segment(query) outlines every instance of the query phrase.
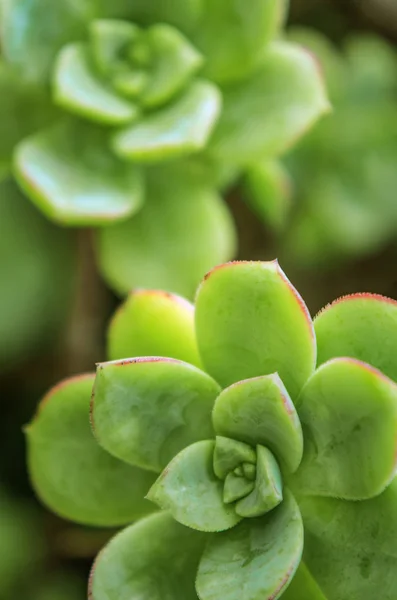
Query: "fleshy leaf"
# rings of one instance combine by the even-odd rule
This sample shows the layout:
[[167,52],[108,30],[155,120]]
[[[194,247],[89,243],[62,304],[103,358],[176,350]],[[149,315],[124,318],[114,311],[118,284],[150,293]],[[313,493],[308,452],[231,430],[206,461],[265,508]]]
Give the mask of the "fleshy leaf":
[[100,448],[92,433],[89,422],[89,405],[94,375],[83,375],[66,380],[51,390],[43,400],[33,421],[26,429],[28,448],[28,460],[30,476],[36,491],[45,504],[62,517],[81,523],[98,526],[121,525],[151,512],[152,507],[144,498],[154,479],[153,474],[130,466],[117,460]]
[[303,460],[295,477],[303,493],[331,496],[351,500],[363,500],[380,494],[391,481],[396,473],[397,427],[397,385],[371,366],[354,359],[338,358],[323,364],[308,381],[299,398],[297,407],[305,437],[305,450]]
[[330,359],[339,356],[348,356],[368,363],[382,371],[387,376],[397,382],[397,363],[395,359],[397,355],[397,302],[385,297],[369,294],[354,294],[340,299],[327,307],[316,317],[314,323],[318,345],[318,364],[320,365]]
[[84,35],[89,21],[95,16],[96,4],[95,0],[56,0],[5,0],[0,7],[0,37],[2,41],[2,52],[8,63],[12,64],[21,74],[23,78],[40,83],[48,80],[56,53],[67,43]]
[[201,600],[241,600],[244,589],[244,600],[277,600],[288,586],[300,562],[303,546],[303,527],[299,509],[292,495],[287,490],[283,503],[269,514],[257,519],[246,519],[232,530],[217,534],[210,539],[200,562],[196,584],[196,589]]
[[110,360],[140,356],[165,356],[185,361],[199,367],[201,363],[198,353],[194,324],[194,306],[182,297],[170,293],[157,290],[138,290],[132,292],[115,314],[110,324],[108,332],[108,355]]
[[204,148],[218,118],[221,106],[221,97],[219,91],[213,84],[202,81],[192,83],[188,89],[172,103],[157,111],[142,118],[139,122],[121,130],[113,136],[113,151],[122,158],[142,162],[154,162],[170,158],[176,158],[199,151]]
[[251,0],[249,9],[238,2],[227,0],[204,0],[203,5],[201,22],[193,37],[199,48],[202,49],[207,61],[205,73],[210,79],[225,83],[244,77],[253,71],[259,60],[265,46],[276,33],[283,20],[286,8],[286,0]]
[[178,293],[191,299],[200,279],[209,268],[231,258],[234,254],[236,238],[234,226],[228,209],[214,189],[204,180],[195,176],[183,162],[152,169],[148,173],[145,205],[138,215],[122,224],[102,229],[98,234],[98,260],[103,275],[112,287],[122,294],[134,287],[156,288]]
[[258,444],[268,446],[291,472],[295,471],[299,466],[303,453],[303,438],[299,419],[294,406],[281,380],[276,374],[241,381],[222,391],[215,403],[213,414],[213,422],[215,431],[219,435],[244,442],[254,447]]
[[242,476],[237,475],[233,472],[229,472],[224,481],[223,494],[223,499],[224,503],[229,504],[234,502],[248,495],[253,490],[255,485],[253,481],[249,480]]
[[223,502],[223,484],[215,475],[213,469],[213,455],[215,443],[210,440],[204,440],[191,445],[184,449],[171,461],[149,491],[147,498],[162,508],[170,511],[173,517],[180,523],[191,528],[206,532],[219,532],[235,526],[242,519],[236,513],[233,506],[229,506]]
[[301,562],[296,573],[289,586],[282,596],[282,600],[327,600],[322,592],[305,564]]
[[101,445],[116,457],[137,466],[160,472],[179,451],[196,441],[213,437],[211,414],[214,401],[220,390],[218,385],[210,376],[189,364],[169,358],[148,357],[144,358],[128,359],[99,364],[93,393],[92,408],[92,421],[95,434]]
[[304,497],[299,502],[305,526],[305,561],[326,597],[330,599],[336,598],[370,600],[381,596],[382,600],[395,600],[397,591],[397,572],[395,568],[397,552],[397,480],[395,479],[386,491],[376,498],[363,502],[351,502],[326,498]]
[[262,161],[251,166],[248,170],[245,177],[245,185],[246,193],[244,197],[248,202],[252,208],[265,223],[278,232],[285,226],[289,211],[291,207],[292,184],[286,170],[278,163],[274,161]]
[[73,225],[98,225],[124,218],[138,210],[143,202],[142,173],[137,167],[124,164],[113,156],[106,146],[106,134],[101,130],[81,122],[70,122],[60,123],[52,128],[25,139],[17,146],[14,161],[15,174],[19,184],[36,205],[50,218],[62,224]]
[[129,46],[133,40],[137,38],[140,30],[136,25],[127,21],[113,19],[109,20],[105,19],[94,20],[90,25],[90,49],[96,66],[102,73],[107,74],[111,73],[113,69],[118,67],[126,58],[126,53]]
[[92,570],[89,587],[89,597],[93,600],[125,600],[135,598],[142,600],[197,600],[194,585],[197,568],[206,538],[204,534],[182,526],[173,519],[169,513],[161,512],[140,521],[116,535],[98,556]]
[[214,462],[213,466],[215,475],[220,479],[224,480],[228,473],[244,463],[256,464],[256,452],[251,446],[233,439],[217,436],[214,452]]
[[221,117],[210,142],[209,151],[216,159],[246,165],[260,159],[276,156],[287,150],[321,115],[329,110],[323,82],[314,57],[298,46],[282,42],[276,42],[267,50],[260,66],[249,80],[229,86],[223,91],[224,105]]
[[179,31],[166,24],[159,24],[151,27],[147,32],[147,40],[153,54],[153,67],[149,84],[141,98],[143,104],[148,107],[155,107],[168,101],[184,87],[201,66],[203,62],[203,57]]
[[283,488],[280,470],[276,460],[271,452],[266,448],[262,446],[257,446],[256,482],[252,492],[244,498],[238,501],[236,505],[236,513],[241,516],[250,518],[261,516],[272,510],[282,502],[283,498]]
[[134,103],[120,96],[98,77],[93,70],[89,62],[88,47],[81,43],[74,43],[63,48],[58,57],[55,68],[53,86],[54,102],[63,108],[93,121],[108,125],[119,125],[131,122],[137,119],[139,113],[138,108]]
[[[214,269],[208,274],[198,290],[196,300],[196,328],[200,355],[208,372],[223,386],[246,379],[278,372],[293,401],[308,378],[313,373],[316,359],[315,339],[311,318],[304,302],[279,267],[277,262],[246,262],[242,261],[223,265]],[[244,385],[258,385],[253,382]]]

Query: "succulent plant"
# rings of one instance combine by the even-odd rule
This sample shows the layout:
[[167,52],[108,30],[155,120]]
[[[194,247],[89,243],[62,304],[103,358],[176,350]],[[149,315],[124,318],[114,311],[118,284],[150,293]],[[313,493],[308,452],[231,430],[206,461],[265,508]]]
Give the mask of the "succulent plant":
[[286,0],[255,0],[248,11],[240,1],[210,0],[135,1],[69,0],[0,0],[0,30],[2,42],[1,88],[1,173],[11,172],[30,199],[50,218],[62,225],[97,227],[95,248],[102,273],[117,292],[124,293],[135,286],[164,288],[191,296],[204,273],[212,266],[232,257],[235,251],[235,228],[219,191],[255,161],[281,154],[328,108],[322,78],[312,57],[299,46],[278,40],[287,8]]
[[314,52],[322,64],[333,108],[332,114],[327,115],[288,155],[285,162],[290,174],[296,197],[296,208],[284,235],[285,255],[308,266],[331,263],[348,258],[353,258],[378,251],[395,238],[397,229],[397,207],[394,193],[397,183],[395,164],[397,159],[396,129],[397,125],[397,52],[388,42],[374,35],[355,34],[348,37],[341,50],[320,34],[307,29],[294,29],[289,36]]
[[119,525],[138,520],[115,536],[97,558],[90,579],[90,596],[93,600],[148,599],[255,600],[370,600],[377,594],[384,600],[394,600],[397,593],[395,562],[397,543],[396,441],[397,437],[397,302],[377,295],[360,294],[344,297],[325,308],[313,321],[301,297],[275,262],[231,262],[211,270],[199,287],[194,306],[177,295],[144,289],[132,293],[116,314],[109,327],[109,361],[97,365],[97,372],[65,380],[46,395],[27,431],[30,476],[38,494],[50,508],[67,518],[93,525]]

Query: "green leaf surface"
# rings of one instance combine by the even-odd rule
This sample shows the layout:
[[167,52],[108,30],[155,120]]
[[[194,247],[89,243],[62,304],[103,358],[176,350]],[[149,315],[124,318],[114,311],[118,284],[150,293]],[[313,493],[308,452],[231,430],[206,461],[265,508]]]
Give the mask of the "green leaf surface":
[[202,16],[199,26],[193,36],[194,41],[203,52],[207,60],[205,73],[209,78],[222,83],[238,80],[252,72],[259,60],[266,44],[276,35],[285,15],[286,5],[286,0],[251,0],[248,10],[243,0],[204,0]]
[[139,35],[139,28],[134,24],[127,21],[112,19],[99,19],[92,22],[89,27],[90,39],[90,50],[97,69],[104,74],[109,74],[123,63],[127,50],[130,45]]
[[[397,482],[396,478],[386,491],[376,498],[363,502],[351,502],[334,499],[309,497],[302,498],[299,502],[305,524],[305,561],[328,600],[372,600],[377,597],[387,600],[395,600],[397,592],[397,572],[395,568],[397,553]],[[321,595],[318,600],[323,600]]]
[[0,299],[0,370],[14,366],[31,356],[35,356],[45,348],[55,346],[69,315],[76,282],[76,248],[75,239],[70,232],[61,230],[53,225],[39,213],[26,197],[22,195],[13,181],[7,180],[0,183],[0,277],[3,283]]
[[213,455],[215,444],[212,440],[204,440],[191,445],[181,451],[168,465],[148,493],[147,498],[165,510],[169,510],[174,518],[180,523],[191,528],[206,532],[220,532],[235,526],[242,518],[236,514],[233,506],[226,505],[223,500],[223,484],[215,475],[213,468]]
[[256,464],[256,452],[252,447],[244,443],[232,439],[219,436],[216,436],[216,440],[214,452],[214,465],[213,463],[214,472],[219,479],[224,480],[229,472],[234,470],[244,463],[248,463],[254,465]]
[[172,519],[169,513],[163,512],[151,516],[127,528],[112,539],[96,559],[90,579],[89,592],[91,600],[130,600],[134,598],[141,600],[198,600],[194,588],[194,580],[205,539],[203,534],[182,526]]
[[131,101],[126,99],[119,95],[95,73],[89,61],[88,46],[82,43],[76,43],[65,46],[58,56],[55,68],[53,82],[53,94],[55,103],[66,110],[76,114],[92,121],[107,125],[120,125],[135,121],[138,117],[139,113],[138,107]]
[[59,124],[52,128],[25,139],[16,148],[14,163],[15,175],[21,187],[31,199],[49,218],[63,225],[100,225],[124,218],[138,210],[143,202],[142,176],[141,171],[135,166],[124,164],[114,157],[106,147],[107,136],[102,130],[78,121],[68,121]]
[[282,600],[327,600],[315,581],[307,567],[303,562],[301,562],[296,573],[289,586],[282,596]]
[[67,43],[83,36],[89,21],[96,15],[96,0],[90,0],[42,0],[2,0],[0,8],[0,36],[2,40],[2,51],[6,60],[16,68],[24,79],[39,82],[44,82],[48,80],[56,53]]
[[397,364],[395,358],[397,354],[397,302],[388,298],[371,294],[354,294],[342,298],[325,308],[314,320],[318,350],[318,364],[320,365],[332,358],[340,356],[348,356],[369,363],[397,382]]
[[165,24],[159,24],[151,27],[147,32],[146,38],[152,53],[153,66],[151,72],[151,78],[141,97],[142,103],[148,107],[155,107],[168,101],[176,94],[181,91],[203,64],[203,57],[178,30]]
[[56,118],[56,111],[51,105],[50,97],[37,86],[22,81],[19,75],[12,70],[9,66],[0,62],[0,129],[1,133],[0,140],[0,178],[10,170],[12,159],[12,155],[15,145],[26,136],[33,133],[42,127],[47,126]]
[[212,536],[201,559],[196,582],[196,589],[201,600],[241,600],[243,591],[243,600],[277,600],[288,586],[300,562],[303,546],[303,527],[299,509],[292,495],[287,492],[283,503],[268,515],[255,519],[247,519],[231,530]]
[[283,42],[278,42],[271,45],[264,55],[260,66],[249,79],[237,84],[230,85],[223,89],[224,106],[221,117],[211,139],[209,151],[214,158],[242,165],[247,165],[260,159],[273,157],[284,152],[311,127],[318,118],[329,110],[329,106],[321,74],[315,59],[311,54],[296,45]]
[[223,490],[223,502],[226,504],[230,504],[246,496],[251,493],[255,486],[254,482],[232,472],[229,472],[225,479]]
[[201,368],[201,361],[198,353],[194,323],[194,306],[186,300],[180,296],[158,290],[137,290],[132,292],[116,312],[110,324],[108,331],[108,354],[109,360],[141,356],[164,356],[185,361]]
[[101,445],[115,456],[137,466],[160,472],[179,451],[196,441],[213,437],[211,414],[214,401],[220,390],[218,385],[210,376],[189,364],[169,358],[148,357],[144,358],[129,359],[99,364],[93,393],[92,408],[92,421],[95,434]]
[[235,251],[236,235],[229,211],[215,190],[203,179],[190,172],[188,164],[177,163],[166,167],[151,169],[147,174],[146,204],[138,215],[122,224],[101,230],[98,234],[97,255],[102,274],[111,286],[121,294],[127,293],[131,288],[138,287],[161,289],[178,293],[191,299],[200,280],[208,269],[232,257]]
[[251,207],[264,222],[268,226],[277,231],[282,230],[286,223],[291,207],[292,183],[286,170],[278,163],[274,161],[262,161],[251,166],[245,175],[244,186],[246,193],[244,197],[248,202]]
[[213,412],[213,424],[217,435],[247,443],[254,447],[259,444],[270,448],[289,471],[293,472],[298,468],[303,454],[303,438],[301,426],[294,406],[278,374],[274,374],[241,381],[223,390],[216,400]]
[[35,418],[26,429],[27,436],[29,473],[36,492],[43,502],[53,511],[65,518],[81,523],[99,526],[115,526],[130,522],[151,512],[152,507],[144,498],[154,479],[153,474],[130,466],[112,457],[99,446],[92,433],[89,421],[89,407],[94,375],[82,375],[64,381],[50,391],[40,404]]
[[246,379],[278,372],[292,399],[296,398],[303,385],[314,370],[316,358],[315,338],[311,319],[305,304],[276,262],[239,262],[226,264],[214,269],[208,274],[198,290],[196,300],[196,329],[200,354],[207,370],[223,387]]
[[353,500],[363,500],[380,494],[396,475],[397,406],[397,385],[368,364],[349,358],[338,358],[323,364],[308,381],[298,400],[297,407],[305,437],[305,450],[302,463],[296,475],[298,485],[303,493],[321,495]]
[[114,135],[112,144],[115,153],[124,159],[146,163],[156,162],[165,159],[176,158],[199,151],[204,148],[219,116],[221,108],[221,97],[219,91],[213,84],[203,81],[199,81],[191,84],[183,94],[170,104],[157,111],[141,118],[139,122],[123,129]]
[[241,516],[250,518],[262,516],[277,507],[283,501],[283,485],[280,470],[276,460],[273,455],[267,448],[258,445],[256,449],[257,456],[256,473],[256,479],[253,491],[248,495],[240,500],[236,504],[236,513]]

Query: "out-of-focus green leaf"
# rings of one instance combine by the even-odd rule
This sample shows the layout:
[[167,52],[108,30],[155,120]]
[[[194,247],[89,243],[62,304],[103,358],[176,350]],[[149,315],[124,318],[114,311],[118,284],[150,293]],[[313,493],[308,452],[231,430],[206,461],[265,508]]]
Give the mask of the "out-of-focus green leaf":
[[99,446],[92,433],[89,420],[90,398],[95,375],[82,375],[64,381],[50,391],[40,404],[35,418],[26,429],[27,434],[29,471],[35,490],[44,503],[61,516],[80,523],[99,526],[115,526],[130,522],[151,512],[151,504],[144,497],[155,478],[151,473],[131,466],[114,458]]
[[327,600],[309,571],[305,564],[301,562],[295,575],[289,586],[282,596],[282,600]]
[[19,360],[26,359],[31,353],[39,350],[41,343],[53,343],[68,315],[75,281],[75,256],[74,240],[69,233],[53,226],[25,199],[11,180],[0,183],[0,277],[4,283],[0,297],[0,369],[14,364]]
[[106,147],[107,135],[103,130],[79,121],[67,121],[24,140],[17,146],[14,164],[15,172],[18,182],[32,200],[48,217],[59,223],[69,225],[100,225],[126,217],[140,208],[143,198],[142,175],[138,167],[120,162]]
[[76,43],[65,46],[60,53],[55,66],[53,85],[54,102],[69,111],[73,112],[90,120],[108,125],[120,125],[135,121],[139,114],[138,107],[132,102],[119,95],[108,85],[99,78],[91,66],[89,60],[88,47],[81,43]]
[[115,153],[122,158],[140,162],[156,162],[163,159],[176,158],[199,151],[205,146],[219,116],[221,108],[221,98],[218,89],[212,84],[205,82],[194,82],[176,101],[153,113],[145,116],[136,123],[121,130],[114,135],[112,145]]
[[108,332],[108,356],[111,361],[123,358],[143,356],[160,356],[174,358],[190,363],[201,368],[201,360],[198,353],[194,322],[194,306],[182,297],[170,293],[157,290],[136,290],[130,294],[124,303],[115,314],[110,324]]
[[196,530],[207,532],[220,532],[235,526],[242,518],[237,514],[233,505],[223,503],[223,483],[215,476],[213,468],[213,457],[215,442],[211,440],[204,440],[191,445],[181,451],[168,465],[149,491],[147,498],[165,510],[169,510],[171,514],[179,523]]
[[15,145],[26,136],[47,125],[56,117],[57,112],[51,105],[50,97],[42,90],[38,89],[35,85],[23,82],[17,73],[13,72],[9,66],[0,61],[0,179],[9,172],[12,160],[12,155]]
[[115,536],[99,555],[94,564],[90,581],[89,593],[92,600],[125,600],[135,598],[142,600],[197,600],[194,583],[198,565],[206,538],[204,534],[194,531],[179,524],[166,512],[161,512],[138,522]]
[[278,372],[293,402],[309,376],[313,373],[316,359],[316,350],[313,326],[308,310],[302,299],[283,273],[277,262],[252,262],[239,261],[214,268],[206,277],[198,290],[196,298],[196,328],[199,351],[207,371],[224,387],[246,379]]
[[318,118],[329,110],[329,106],[321,73],[315,60],[311,54],[295,44],[277,42],[272,44],[265,53],[258,68],[250,78],[237,84],[227,86],[223,89],[224,105],[221,117],[210,142],[209,151],[216,158],[241,165],[248,164],[262,158],[277,156],[289,148]]
[[212,536],[204,551],[199,567],[196,583],[197,592],[201,600],[214,600],[220,597],[224,600],[241,600],[242,589],[245,597],[250,600],[270,600],[279,598],[290,582],[300,562],[303,546],[303,525],[298,506],[288,491],[282,504],[267,515],[256,519],[247,519],[232,529]]
[[40,82],[48,80],[53,62],[57,52],[63,45],[84,35],[88,23],[96,14],[96,0],[2,0],[0,8],[0,36],[2,40],[2,49],[5,59],[16,67],[24,78]]
[[208,77],[221,83],[238,80],[249,74],[257,64],[264,47],[276,34],[285,16],[286,0],[251,0],[249,6],[242,0],[203,0],[203,7],[201,20],[193,36],[194,41],[207,58],[205,72]]
[[[135,24],[124,20],[108,19],[98,19],[90,23],[89,32],[90,50],[91,58],[99,72],[105,75],[111,74],[112,70],[116,69],[123,65],[125,59],[125,55],[131,43],[138,37],[140,30]],[[76,61],[81,62],[78,57]],[[85,56],[83,60],[85,63]]]
[[96,377],[92,400],[92,421],[95,435],[102,446],[113,455],[133,465],[159,473],[177,453],[187,446],[197,441],[214,437],[211,414],[215,399],[221,389],[210,376],[193,366],[174,359],[158,357],[140,357],[99,364]]
[[216,192],[200,176],[192,171],[187,163],[175,163],[164,167],[147,170],[147,188],[145,205],[138,215],[122,224],[105,228],[98,232],[97,249],[99,264],[103,275],[115,290],[123,294],[135,287],[156,288],[179,293],[188,298],[192,298],[198,283],[205,273],[213,266],[231,258],[235,251],[235,230],[229,211]]

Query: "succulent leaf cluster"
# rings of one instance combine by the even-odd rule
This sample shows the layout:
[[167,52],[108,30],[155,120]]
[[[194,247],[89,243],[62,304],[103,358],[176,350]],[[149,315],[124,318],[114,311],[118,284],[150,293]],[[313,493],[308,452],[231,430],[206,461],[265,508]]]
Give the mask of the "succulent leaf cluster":
[[97,372],[64,381],[48,393],[27,431],[31,479],[43,501],[62,516],[90,525],[120,525],[139,519],[113,538],[97,558],[90,578],[90,594],[94,600],[111,600],[116,598],[230,600],[276,600],[367,600],[380,593],[384,600],[394,600],[397,590],[394,562],[397,530],[396,446],[397,432],[397,303],[384,297],[361,293],[339,299],[312,320],[301,297],[275,262],[230,262],[210,271],[198,289],[194,306],[175,294],[148,290],[134,291],[117,312],[108,329],[109,361],[97,365]]
[[287,0],[255,0],[247,11],[239,0],[115,1],[109,4],[103,0],[0,0],[2,51],[0,75],[1,116],[0,167],[3,176],[13,176],[29,198],[51,219],[62,225],[97,227],[95,249],[101,272],[116,291],[123,293],[136,286],[161,288],[192,296],[200,278],[211,267],[234,256],[236,244],[234,225],[220,193],[254,162],[281,154],[329,108],[321,75],[312,56],[296,44],[280,40],[287,9]]

